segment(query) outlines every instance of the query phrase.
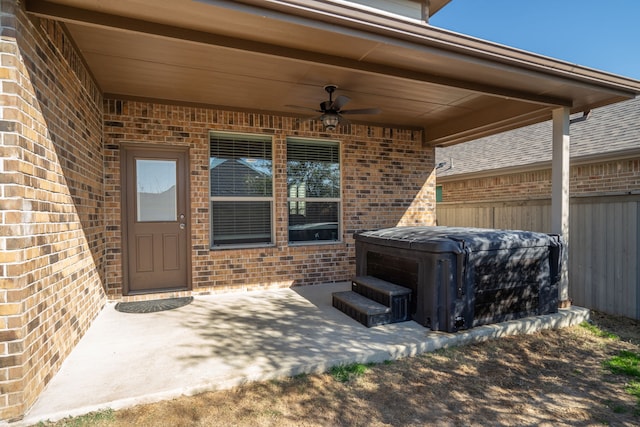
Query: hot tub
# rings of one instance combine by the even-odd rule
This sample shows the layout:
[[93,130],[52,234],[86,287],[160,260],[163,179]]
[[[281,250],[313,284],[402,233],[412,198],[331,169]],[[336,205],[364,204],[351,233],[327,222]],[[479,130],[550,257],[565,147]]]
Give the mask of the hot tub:
[[462,329],[519,318],[558,312],[558,284],[560,277],[563,245],[559,236],[526,231],[447,227],[399,227],[355,233],[357,276],[370,276],[408,288],[412,291],[409,310],[413,320],[436,331],[454,332]]

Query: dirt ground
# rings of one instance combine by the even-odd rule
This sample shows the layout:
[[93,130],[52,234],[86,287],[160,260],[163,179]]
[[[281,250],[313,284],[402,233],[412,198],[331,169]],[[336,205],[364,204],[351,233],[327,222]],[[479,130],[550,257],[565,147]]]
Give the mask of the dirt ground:
[[406,359],[368,367],[363,373],[342,383],[330,374],[301,376],[279,381],[251,384],[229,391],[214,392],[118,411],[109,411],[41,426],[293,426],[552,426],[586,426],[593,425],[640,426],[640,399],[625,392],[630,377],[613,374],[603,368],[603,362],[625,350],[640,354],[640,322],[593,312],[591,321],[602,331],[616,334],[619,338],[604,336],[595,329],[580,326],[447,349]]

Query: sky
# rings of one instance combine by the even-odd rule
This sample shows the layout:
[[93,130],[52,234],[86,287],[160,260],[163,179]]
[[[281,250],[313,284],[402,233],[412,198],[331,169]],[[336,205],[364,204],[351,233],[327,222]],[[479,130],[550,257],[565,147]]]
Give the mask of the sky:
[[640,0],[453,0],[429,20],[431,25],[482,39],[491,41],[595,69],[640,80]]

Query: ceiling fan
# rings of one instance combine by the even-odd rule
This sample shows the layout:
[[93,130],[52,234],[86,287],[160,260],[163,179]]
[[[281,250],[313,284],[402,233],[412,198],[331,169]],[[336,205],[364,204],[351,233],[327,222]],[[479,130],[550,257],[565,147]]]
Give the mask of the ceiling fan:
[[318,110],[306,107],[292,106],[291,107],[309,109],[321,113],[320,115],[308,118],[304,121],[321,120],[326,131],[334,131],[338,124],[345,125],[350,122],[341,116],[343,115],[370,114],[378,114],[382,111],[377,108],[372,108],[348,110],[341,110],[350,101],[349,97],[343,95],[337,96],[335,100],[333,98],[333,94],[338,87],[335,85],[328,85],[323,88],[329,95],[329,100],[320,103],[320,109]]

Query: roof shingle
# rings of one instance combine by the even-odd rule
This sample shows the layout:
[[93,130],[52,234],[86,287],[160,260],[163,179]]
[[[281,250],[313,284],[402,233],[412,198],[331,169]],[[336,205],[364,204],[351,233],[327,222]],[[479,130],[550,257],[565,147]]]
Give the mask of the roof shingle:
[[[543,162],[551,161],[552,145],[552,122],[548,121],[507,132],[456,145],[436,149],[436,164],[445,163],[436,173],[440,177],[525,166]],[[570,128],[571,142],[571,159],[577,159],[583,157],[598,155],[605,155],[636,148],[640,149],[640,97],[593,110],[587,120],[572,124]]]

